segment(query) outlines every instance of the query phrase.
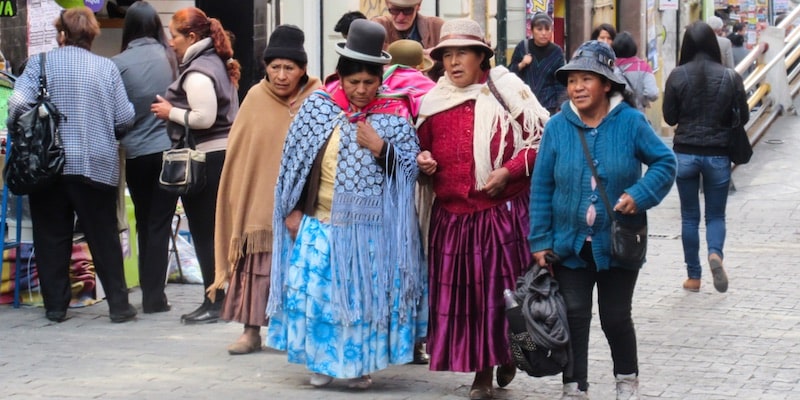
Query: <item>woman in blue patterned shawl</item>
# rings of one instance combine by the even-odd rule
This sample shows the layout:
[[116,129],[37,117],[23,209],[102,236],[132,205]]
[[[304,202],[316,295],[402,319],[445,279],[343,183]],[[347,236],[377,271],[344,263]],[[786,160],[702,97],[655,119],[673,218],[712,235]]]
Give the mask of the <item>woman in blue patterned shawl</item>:
[[266,341],[268,346],[287,351],[289,362],[303,364],[312,372],[310,384],[317,387],[327,385],[335,378],[348,379],[347,386],[366,389],[371,383],[371,373],[395,364],[404,364],[412,360],[415,339],[426,334],[427,316],[424,264],[414,203],[414,185],[418,172],[415,160],[419,147],[415,131],[401,111],[406,105],[400,100],[380,96],[382,68],[391,58],[381,50],[385,31],[379,24],[365,20],[358,20],[353,22],[347,44],[340,43],[336,50],[341,55],[336,73],[323,90],[313,93],[304,103],[289,129],[284,148],[275,195],[273,254],[271,289],[267,310],[270,320]]

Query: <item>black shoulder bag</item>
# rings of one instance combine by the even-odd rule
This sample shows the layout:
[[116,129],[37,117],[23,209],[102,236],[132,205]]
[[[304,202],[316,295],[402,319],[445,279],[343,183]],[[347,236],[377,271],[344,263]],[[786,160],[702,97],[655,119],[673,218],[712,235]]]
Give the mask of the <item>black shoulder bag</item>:
[[45,66],[46,58],[46,53],[40,53],[40,70],[38,91],[36,103],[33,108],[16,118],[11,125],[9,133],[11,144],[11,150],[3,172],[4,179],[10,191],[17,195],[27,195],[41,190],[53,184],[60,176],[63,170],[65,162],[65,153],[59,132],[59,126],[63,116],[51,101],[47,89],[46,70]]
[[190,131],[188,119],[189,111],[187,110],[184,115],[184,133],[175,148],[163,152],[162,159],[162,168],[159,178],[160,188],[177,195],[186,196],[198,193],[206,187],[206,154],[201,151],[195,150],[195,143]]
[[[736,95],[734,95],[732,113],[733,121],[729,139],[728,150],[728,154],[730,161],[737,165],[748,163],[753,153],[752,147],[747,132],[744,127],[742,113],[750,112],[747,110],[740,110],[739,105],[742,94],[736,87]],[[726,69],[726,74],[730,76],[733,72],[729,69]],[[731,81],[735,83],[735,79],[731,75]]]
[[645,219],[636,222],[622,221],[618,218],[616,218],[609,200],[604,188],[599,178],[595,167],[585,138],[583,133],[579,131],[578,132],[582,144],[584,155],[594,177],[601,197],[607,212],[612,222],[611,231],[611,257],[620,262],[627,265],[640,266],[644,261],[647,249],[647,223],[646,214],[642,214]]

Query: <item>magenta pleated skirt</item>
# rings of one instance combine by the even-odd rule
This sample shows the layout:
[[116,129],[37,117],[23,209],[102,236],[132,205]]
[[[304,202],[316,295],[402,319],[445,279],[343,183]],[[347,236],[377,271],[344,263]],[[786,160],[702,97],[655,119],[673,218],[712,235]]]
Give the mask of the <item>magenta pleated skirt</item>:
[[529,229],[528,192],[492,208],[469,214],[453,214],[434,203],[430,224],[429,273],[430,310],[427,349],[430,354],[430,370],[471,372],[511,362],[504,308],[503,289],[515,287],[516,280],[527,268],[532,259],[527,243],[527,236]]

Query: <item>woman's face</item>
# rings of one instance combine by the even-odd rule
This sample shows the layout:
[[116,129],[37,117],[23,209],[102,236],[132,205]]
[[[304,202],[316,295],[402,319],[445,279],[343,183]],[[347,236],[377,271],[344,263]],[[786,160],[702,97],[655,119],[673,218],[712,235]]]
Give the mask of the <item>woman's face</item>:
[[552,28],[548,26],[540,24],[534,27],[532,34],[533,34],[534,43],[538,46],[542,47],[547,45],[550,41],[552,36]]
[[607,43],[610,47],[612,45],[613,41],[613,40],[609,32],[605,30],[601,30],[598,36],[597,40],[603,42]]
[[176,54],[178,61],[182,61],[186,51],[188,48],[190,46],[197,41],[195,34],[191,31],[188,35],[184,35],[178,32],[175,28],[173,22],[170,22],[169,27],[170,36],[169,45],[172,47]]
[[274,93],[279,97],[288,98],[294,96],[298,92],[300,80],[305,75],[305,68],[300,68],[293,60],[277,58],[271,61],[266,67],[267,80],[272,84]]
[[481,68],[481,64],[485,56],[485,53],[476,51],[472,49],[464,47],[448,47],[443,50],[442,55],[442,61],[447,75],[456,87],[463,88],[475,83],[479,83],[484,74]]
[[567,93],[571,101],[581,114],[591,114],[608,106],[608,99],[607,94],[611,88],[611,83],[603,80],[600,76],[592,72],[580,71],[574,71],[569,73],[567,80]]
[[378,89],[381,84],[381,77],[369,74],[363,71],[346,76],[341,78],[341,86],[345,93],[347,98],[351,104],[359,110],[370,103],[376,98]]

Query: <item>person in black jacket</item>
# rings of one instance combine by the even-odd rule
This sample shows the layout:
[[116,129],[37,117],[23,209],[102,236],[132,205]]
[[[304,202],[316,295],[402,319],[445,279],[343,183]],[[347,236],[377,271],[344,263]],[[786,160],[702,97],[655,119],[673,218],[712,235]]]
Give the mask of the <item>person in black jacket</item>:
[[721,62],[721,54],[714,32],[708,24],[698,21],[688,27],[684,36],[679,63],[667,79],[664,97],[663,110],[664,120],[670,125],[677,125],[673,141],[678,162],[677,183],[681,206],[682,232],[682,241],[688,278],[683,285],[684,289],[695,292],[700,290],[702,271],[699,256],[700,243],[698,230],[700,219],[699,188],[702,180],[705,203],[706,238],[708,249],[708,259],[713,277],[714,286],[718,292],[726,292],[728,285],[728,279],[722,264],[724,243],[726,234],[725,211],[731,172],[731,162],[728,155],[728,143],[734,128],[745,124],[750,117],[742,79],[734,70],[724,67]]

